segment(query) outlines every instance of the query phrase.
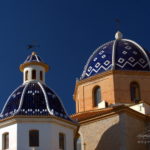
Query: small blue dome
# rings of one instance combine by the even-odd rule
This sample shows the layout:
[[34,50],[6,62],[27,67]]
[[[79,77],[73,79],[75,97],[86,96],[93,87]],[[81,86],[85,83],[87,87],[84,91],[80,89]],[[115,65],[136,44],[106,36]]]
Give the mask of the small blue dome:
[[59,98],[55,93],[44,84],[42,84],[38,82],[28,82],[30,83],[23,84],[16,89],[9,97],[1,113],[1,119],[2,119],[13,116],[48,116],[52,115],[55,116],[60,117],[67,120],[71,120],[67,114],[60,99]]
[[105,72],[109,70],[124,70],[143,71],[150,71],[150,57],[149,52],[144,49],[138,44],[135,42],[131,40],[126,39],[122,39],[120,38],[102,45],[103,46],[98,47],[90,57],[87,62],[84,68],[84,70],[81,76],[81,80],[92,76],[100,73]]
[[39,57],[35,52],[31,52],[33,53],[27,57],[24,63],[33,62],[43,62],[41,58],[40,59],[40,55]]

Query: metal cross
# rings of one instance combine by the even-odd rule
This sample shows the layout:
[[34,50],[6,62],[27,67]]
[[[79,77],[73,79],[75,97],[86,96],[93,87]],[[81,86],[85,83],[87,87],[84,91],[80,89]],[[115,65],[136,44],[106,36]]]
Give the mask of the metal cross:
[[36,50],[40,48],[40,45],[39,45],[34,42],[31,43],[33,44],[28,44],[27,47],[27,49],[32,50]]

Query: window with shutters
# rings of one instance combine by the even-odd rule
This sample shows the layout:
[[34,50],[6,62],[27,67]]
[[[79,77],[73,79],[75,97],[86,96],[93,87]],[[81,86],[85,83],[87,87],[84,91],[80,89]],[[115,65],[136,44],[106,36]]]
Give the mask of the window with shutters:
[[65,134],[63,133],[59,133],[59,150],[65,150],[66,145],[65,144]]
[[101,88],[98,86],[97,86],[93,88],[93,106],[95,107],[99,106],[98,105],[101,101]]
[[30,130],[29,133],[29,146],[32,147],[38,147],[39,145],[39,131],[37,130]]
[[130,87],[130,91],[131,101],[136,102],[140,101],[141,100],[140,95],[140,87],[138,83],[136,82],[131,82]]
[[9,133],[4,133],[2,137],[3,139],[3,149],[6,150],[4,149],[9,149]]

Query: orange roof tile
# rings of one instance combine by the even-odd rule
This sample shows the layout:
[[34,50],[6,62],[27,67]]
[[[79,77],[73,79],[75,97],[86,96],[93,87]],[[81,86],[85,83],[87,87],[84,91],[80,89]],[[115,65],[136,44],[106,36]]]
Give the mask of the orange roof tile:
[[85,121],[91,119],[97,118],[98,117],[102,117],[107,115],[116,114],[124,110],[128,110],[129,111],[140,115],[141,116],[145,116],[147,115],[140,114],[140,113],[133,110],[126,106],[122,105],[120,106],[110,107],[108,108],[100,109],[89,111],[78,113],[74,114],[70,116],[73,120],[75,120],[79,122]]

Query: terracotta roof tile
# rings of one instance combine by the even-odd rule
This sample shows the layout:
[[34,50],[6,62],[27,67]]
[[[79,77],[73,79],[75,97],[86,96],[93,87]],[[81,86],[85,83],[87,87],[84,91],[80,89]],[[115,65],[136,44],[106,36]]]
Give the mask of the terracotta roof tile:
[[71,115],[71,118],[75,120],[80,122],[81,121],[93,118],[99,116],[100,116],[114,112],[115,112],[121,109],[126,108],[126,106],[115,106],[117,107],[112,107],[108,108],[100,109],[89,111],[84,112]]

